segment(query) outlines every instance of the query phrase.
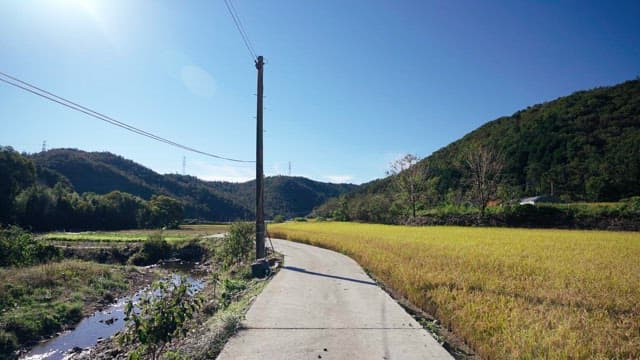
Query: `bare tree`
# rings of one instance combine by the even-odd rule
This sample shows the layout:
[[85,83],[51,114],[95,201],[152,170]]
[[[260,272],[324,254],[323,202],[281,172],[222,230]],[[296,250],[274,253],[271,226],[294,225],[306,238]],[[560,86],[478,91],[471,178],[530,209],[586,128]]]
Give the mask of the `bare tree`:
[[422,191],[425,183],[427,172],[426,168],[418,165],[420,159],[415,155],[411,154],[407,154],[390,164],[390,168],[387,172],[387,175],[394,176],[393,182],[398,189],[400,194],[406,202],[411,211],[411,215],[415,218],[416,214],[416,209],[417,203],[423,195]]
[[498,186],[500,178],[504,165],[503,156],[491,148],[483,146],[476,146],[468,149],[465,155],[464,164],[467,175],[471,188],[470,192],[473,203],[481,209],[481,216],[484,216],[487,205],[490,200],[496,196]]

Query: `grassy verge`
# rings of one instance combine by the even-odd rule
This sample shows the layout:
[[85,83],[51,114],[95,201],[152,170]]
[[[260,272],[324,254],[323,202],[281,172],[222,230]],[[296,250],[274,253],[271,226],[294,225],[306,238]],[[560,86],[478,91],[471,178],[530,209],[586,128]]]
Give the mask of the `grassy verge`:
[[[268,281],[251,279],[248,264],[229,269],[221,273],[211,271],[205,286],[201,292],[197,295],[204,299],[204,303],[188,323],[186,335],[169,343],[164,349],[160,357],[162,359],[192,359],[196,360],[215,359],[222,350],[228,339],[236,333],[241,327],[241,321],[252,302],[260,293],[266,285]],[[119,335],[102,342],[89,352],[82,353],[77,359],[105,360],[118,357],[123,358],[128,356],[138,347],[130,345],[122,345]]]
[[54,262],[22,268],[0,268],[0,348],[4,354],[10,354],[13,350],[54,334],[68,326],[76,323],[93,310],[97,304],[105,304],[111,302],[129,287],[129,280],[139,273],[131,268],[117,267],[76,260],[66,260],[59,262]]
[[[105,232],[80,232],[76,233],[70,232],[54,232],[45,234],[41,236],[42,239],[56,241],[81,241],[104,242],[134,242],[146,240],[148,236],[160,233],[159,229],[138,229],[134,230],[129,230]],[[168,242],[173,243],[195,238],[227,232],[230,225],[219,224],[221,225],[184,225],[177,229],[164,230],[162,233],[163,238]]]
[[[252,278],[250,265],[253,253],[253,225],[249,223],[236,223],[231,226],[228,238],[212,238],[192,240],[205,249],[199,270],[206,272],[204,288],[197,294],[202,300],[193,314],[193,318],[180,315],[190,319],[185,323],[187,331],[186,336],[172,335],[158,347],[161,359],[213,359],[219,354],[227,340],[240,328],[240,322],[252,301],[262,290],[266,284],[265,279],[257,280]],[[135,356],[135,352],[143,346],[139,337],[132,342],[126,339],[132,337],[119,335],[100,343],[94,348],[79,355],[76,359],[102,360]],[[140,331],[130,326],[124,333]],[[149,329],[146,324],[142,327]]]
[[401,296],[437,318],[449,329],[462,338],[483,358],[640,358],[640,239],[640,233],[624,232],[514,229],[506,228],[432,227],[411,227],[328,222],[324,223],[291,223],[271,225],[268,229],[272,235],[333,249],[350,256]]
[[[188,336],[174,345],[172,351],[181,357],[187,359],[215,359],[219,354],[230,337],[234,335],[241,327],[241,321],[256,296],[260,294],[267,282],[245,279],[239,279],[236,285],[236,290],[227,303],[222,299],[210,301],[194,322]],[[205,292],[205,297],[211,299],[213,295],[210,286]],[[215,312],[211,313],[212,307],[217,308]]]

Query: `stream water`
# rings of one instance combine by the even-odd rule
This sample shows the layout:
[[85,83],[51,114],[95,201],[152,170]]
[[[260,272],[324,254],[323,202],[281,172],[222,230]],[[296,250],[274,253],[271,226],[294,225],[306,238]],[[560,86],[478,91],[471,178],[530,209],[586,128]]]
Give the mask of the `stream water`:
[[[149,291],[149,288],[144,288],[133,295],[121,298],[103,310],[86,317],[79,323],[75,329],[64,332],[57,336],[32,348],[27,354],[20,357],[23,360],[62,360],[71,357],[73,350],[78,348],[85,349],[94,346],[99,342],[110,337],[124,328],[125,306],[128,301],[132,300],[136,304],[142,295]],[[185,278],[192,294],[199,292],[205,285],[205,279],[178,270],[174,271],[169,277],[170,281],[177,285],[180,281],[181,277]]]

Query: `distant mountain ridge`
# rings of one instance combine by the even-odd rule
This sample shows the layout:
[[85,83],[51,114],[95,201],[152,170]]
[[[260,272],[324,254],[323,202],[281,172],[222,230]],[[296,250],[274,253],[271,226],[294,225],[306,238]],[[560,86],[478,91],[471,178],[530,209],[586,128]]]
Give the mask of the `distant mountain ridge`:
[[[612,86],[577,92],[558,99],[529,107],[513,114],[489,122],[423,159],[416,165],[428,173],[427,195],[420,205],[422,209],[447,204],[460,204],[466,202],[469,182],[462,165],[466,153],[479,146],[491,149],[503,155],[504,163],[497,199],[508,201],[519,197],[552,194],[566,201],[614,201],[640,195],[640,78]],[[394,177],[388,177],[363,184],[339,202],[333,200],[318,209],[316,213],[327,214],[339,207],[348,210],[354,220],[374,221],[378,218],[390,218],[385,215],[371,215],[372,209],[385,209],[376,212],[388,214],[396,198],[396,190],[392,185]]]
[[[172,174],[162,175],[132,161],[108,152],[89,152],[73,149],[54,149],[47,151],[33,154],[29,156],[48,178],[47,182],[66,181],[79,193],[90,192],[101,194],[116,190],[127,192],[148,200],[153,194],[165,194],[181,200],[185,206],[185,213],[188,218],[200,218],[217,221],[231,221],[239,219],[249,219],[254,215],[255,199],[255,181],[237,183],[204,181],[195,177]],[[286,217],[303,216],[328,199],[354,189],[356,185],[323,183],[300,177],[275,176],[265,178],[265,215],[270,217],[280,214]]]

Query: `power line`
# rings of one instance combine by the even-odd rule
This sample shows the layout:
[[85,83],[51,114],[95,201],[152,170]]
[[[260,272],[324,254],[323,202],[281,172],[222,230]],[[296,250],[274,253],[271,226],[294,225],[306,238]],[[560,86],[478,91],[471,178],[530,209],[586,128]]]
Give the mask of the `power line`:
[[59,96],[19,79],[0,71],[1,75],[11,80],[0,77],[0,81],[29,92],[36,95],[69,108],[106,122],[132,132],[172,146],[213,158],[235,162],[246,163],[252,163],[256,161],[242,160],[231,158],[221,156],[206,152],[178,143],[148,132],[125,123],[86,107]]
[[230,6],[235,14],[236,19],[237,19],[241,29],[245,36],[253,54],[255,59],[257,57],[256,54],[253,44],[250,39],[246,30],[240,18],[233,2],[233,0],[227,0]]
[[251,42],[246,31],[234,6],[232,0],[224,0],[227,8],[241,36],[243,41],[248,49],[253,60],[255,60],[257,57]]
[[248,35],[245,30],[234,6],[231,0],[224,0],[226,6],[231,16],[233,21],[241,36],[243,41],[249,52],[253,60],[257,59],[257,56],[249,39]]

